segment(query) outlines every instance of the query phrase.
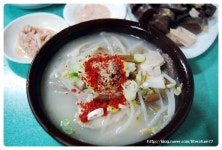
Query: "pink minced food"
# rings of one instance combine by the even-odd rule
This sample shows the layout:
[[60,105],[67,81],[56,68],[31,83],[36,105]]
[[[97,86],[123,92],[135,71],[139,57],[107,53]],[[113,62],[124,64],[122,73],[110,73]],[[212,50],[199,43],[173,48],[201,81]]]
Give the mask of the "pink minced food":
[[20,54],[24,55],[25,57],[32,58],[35,56],[44,43],[50,39],[55,33],[54,31],[47,29],[39,28],[29,25],[25,25],[22,29],[19,35],[18,39],[18,43],[17,52]]
[[76,15],[75,13],[75,17],[77,21],[78,22],[82,22],[90,20],[106,18],[110,18],[111,15],[109,10],[105,5],[97,4],[87,4],[85,5],[84,6],[84,7],[77,11]]

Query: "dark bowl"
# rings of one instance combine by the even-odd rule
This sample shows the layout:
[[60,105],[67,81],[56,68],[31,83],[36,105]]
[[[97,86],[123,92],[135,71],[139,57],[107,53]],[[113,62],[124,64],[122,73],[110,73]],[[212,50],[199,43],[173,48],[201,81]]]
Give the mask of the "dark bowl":
[[164,35],[154,29],[135,22],[125,20],[113,19],[101,19],[78,24],[67,28],[58,33],[45,44],[32,62],[27,81],[27,93],[29,104],[33,113],[35,117],[43,128],[54,138],[60,142],[65,145],[91,145],[90,143],[86,143],[82,142],[77,139],[72,138],[59,130],[50,120],[47,116],[43,104],[43,100],[41,92],[41,86],[42,76],[47,65],[60,48],[68,43],[69,41],[74,40],[85,35],[89,35],[93,33],[104,31],[116,33],[123,33],[135,36],[145,40],[153,44],[159,48],[162,49],[163,53],[168,54],[173,61],[175,65],[176,72],[178,73],[178,78],[183,85],[183,89],[178,101],[175,113],[172,119],[164,128],[154,135],[143,141],[135,143],[131,143],[130,145],[156,145],[161,143],[146,142],[149,140],[157,141],[161,139],[167,139],[171,134],[175,132],[185,119],[187,115],[190,110],[193,100],[194,88],[194,84],[192,72],[186,58],[179,48],[170,40]]

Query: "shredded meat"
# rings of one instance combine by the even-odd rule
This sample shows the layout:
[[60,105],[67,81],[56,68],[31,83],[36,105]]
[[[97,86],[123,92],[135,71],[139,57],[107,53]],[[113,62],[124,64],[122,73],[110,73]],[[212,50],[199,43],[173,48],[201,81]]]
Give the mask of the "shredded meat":
[[22,53],[28,57],[33,58],[37,53],[43,44],[51,38],[54,34],[54,32],[50,30],[46,29],[37,28],[30,25],[25,25],[27,26],[24,26],[19,35],[18,40],[18,47],[22,52]]

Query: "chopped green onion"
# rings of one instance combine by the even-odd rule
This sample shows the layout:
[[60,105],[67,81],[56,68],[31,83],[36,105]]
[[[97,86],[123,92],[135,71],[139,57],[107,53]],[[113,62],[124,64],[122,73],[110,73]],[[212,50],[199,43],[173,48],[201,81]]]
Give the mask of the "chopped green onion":
[[138,89],[138,87],[137,83],[133,80],[128,80],[128,81],[124,83],[123,88],[124,90],[123,91],[124,96],[128,102],[129,101],[135,100]]
[[159,127],[160,126],[155,126],[151,128],[144,128],[140,130],[140,133],[143,135],[147,135],[154,134],[158,131]]
[[141,92],[143,96],[149,94],[154,94],[155,93],[153,89],[149,88],[143,88],[142,87]]
[[69,74],[70,79],[72,77],[79,77],[78,73],[74,72],[72,72],[70,73]]
[[126,73],[127,78],[128,77],[130,73],[134,72],[136,69],[136,67],[135,63],[129,62],[124,62],[124,70]]
[[176,84],[172,83],[168,83],[170,84],[166,84],[166,88],[171,88],[176,86]]
[[108,106],[107,109],[108,112],[115,113],[119,111],[119,109],[112,106]]
[[142,77],[141,72],[140,70],[136,76],[136,81],[139,85],[142,81]]
[[174,92],[174,94],[178,96],[179,95],[180,95],[182,91],[183,83],[182,83],[177,87],[176,88]]
[[145,129],[141,129],[140,132],[142,135],[148,135],[152,134],[152,129],[150,128],[143,128]]
[[141,63],[145,61],[146,59],[145,55],[141,54],[134,54],[134,59],[136,62],[140,62]]
[[67,118],[63,119],[60,121],[60,126],[65,133],[69,134],[73,134],[74,132],[74,131],[71,120]]

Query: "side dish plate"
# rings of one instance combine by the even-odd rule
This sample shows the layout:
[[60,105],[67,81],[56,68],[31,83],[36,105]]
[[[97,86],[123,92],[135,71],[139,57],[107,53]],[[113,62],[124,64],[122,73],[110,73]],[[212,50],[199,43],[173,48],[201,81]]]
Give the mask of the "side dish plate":
[[[73,25],[77,23],[79,22],[75,19],[75,13],[76,15],[77,11],[84,7],[84,4],[66,4],[63,11],[63,16],[65,20],[69,25]],[[127,9],[125,4],[101,4],[108,8],[109,12],[110,10],[110,16],[111,14],[110,18],[112,18],[125,19],[125,18],[127,14]]]
[[60,17],[56,15],[48,13],[33,13],[18,18],[10,23],[5,29],[4,32],[4,53],[7,58],[15,62],[25,64],[30,64],[32,60],[33,59],[23,57],[22,55],[18,55],[18,54],[16,51],[18,36],[22,28],[26,25],[30,25],[35,27],[48,29],[52,30],[57,33],[58,32],[67,27],[68,27],[67,23]]
[[[215,12],[214,16],[208,20],[208,31],[204,31],[197,35],[197,41],[192,46],[188,47],[181,46],[180,48],[186,57],[187,58],[189,59],[194,58],[202,54],[206,51],[207,51],[210,46],[212,45],[216,38],[218,34],[218,6],[217,9]],[[136,21],[136,22],[138,21],[135,16],[131,13],[130,7],[129,6],[127,7],[128,13],[126,19],[129,20]]]

